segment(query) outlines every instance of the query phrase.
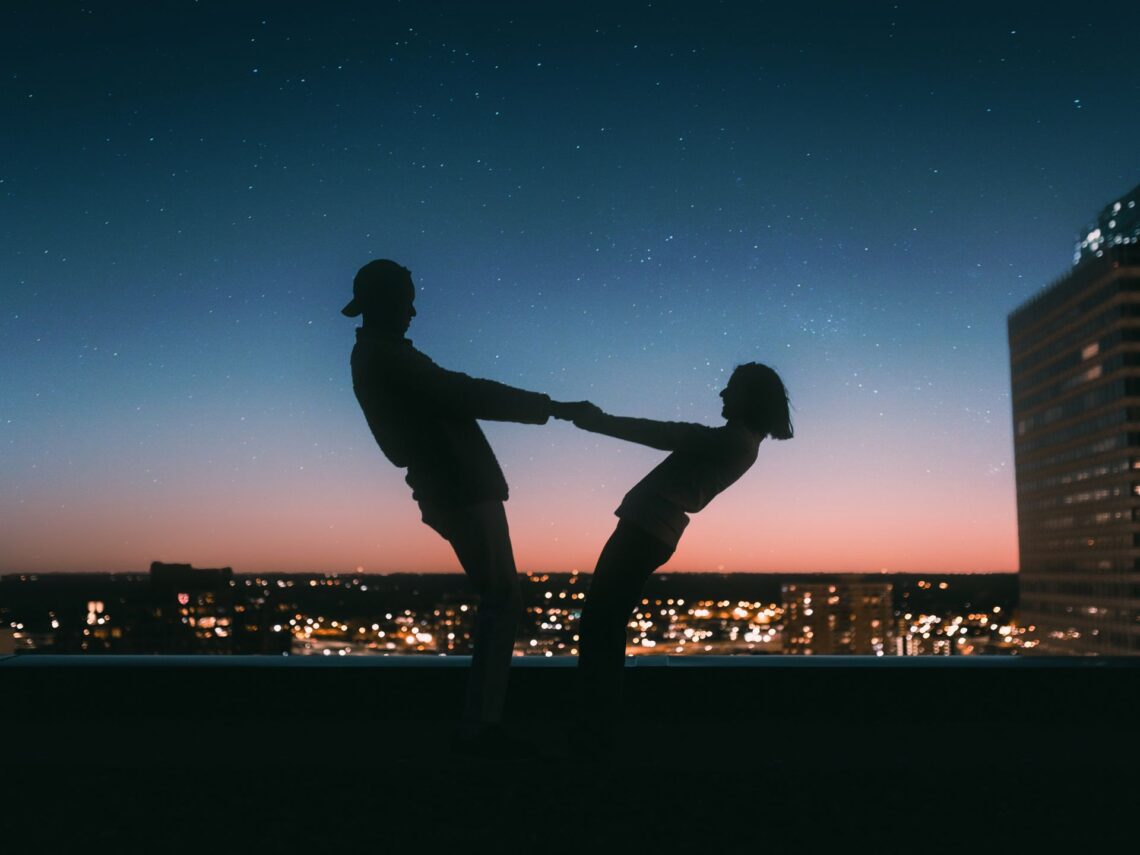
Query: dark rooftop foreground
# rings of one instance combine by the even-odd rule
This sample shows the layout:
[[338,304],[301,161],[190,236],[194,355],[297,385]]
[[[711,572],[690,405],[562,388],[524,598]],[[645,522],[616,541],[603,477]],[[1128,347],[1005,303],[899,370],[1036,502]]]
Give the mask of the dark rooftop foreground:
[[385,851],[402,840],[425,852],[447,848],[568,851],[589,840],[723,850],[778,840],[880,841],[879,851],[900,851],[922,840],[973,845],[1084,837],[1098,849],[1130,817],[1140,770],[1137,732],[1140,662],[1134,659],[778,657],[638,658],[627,671],[626,745],[608,762],[581,762],[568,751],[563,736],[573,701],[574,659],[516,659],[508,716],[514,729],[538,742],[543,755],[535,761],[484,763],[452,755],[448,744],[466,673],[466,658],[338,658],[17,656],[0,659],[8,836],[49,834],[41,841],[167,847],[223,838],[265,851],[352,843]]

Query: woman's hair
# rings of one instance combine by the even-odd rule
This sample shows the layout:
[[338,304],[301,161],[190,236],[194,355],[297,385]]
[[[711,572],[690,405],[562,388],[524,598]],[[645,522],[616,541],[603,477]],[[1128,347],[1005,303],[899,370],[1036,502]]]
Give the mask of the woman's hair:
[[775,439],[784,440],[792,438],[793,430],[790,417],[788,393],[779,375],[769,366],[754,362],[737,366],[731,378],[744,386],[746,402],[741,420],[751,428]]

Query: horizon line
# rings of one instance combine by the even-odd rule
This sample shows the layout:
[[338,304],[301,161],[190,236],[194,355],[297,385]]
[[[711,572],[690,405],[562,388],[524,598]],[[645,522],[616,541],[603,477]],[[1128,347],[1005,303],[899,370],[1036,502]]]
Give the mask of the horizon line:
[[[860,571],[806,570],[786,571],[726,570],[664,570],[654,573],[656,577],[672,575],[708,575],[737,576],[750,575],[773,576],[899,576],[904,575],[923,576],[1019,575],[1019,570],[973,570],[951,571],[897,570]],[[462,570],[421,571],[409,570],[369,571],[357,570],[335,571],[308,570],[304,571],[267,570],[257,571],[239,571],[227,565],[220,567],[188,566],[195,570],[209,570],[230,569],[235,576],[323,576],[327,578],[412,575],[417,576],[447,576],[466,577]],[[149,567],[143,570],[76,570],[12,571],[0,573],[0,579],[11,577],[65,575],[147,575],[151,572]],[[566,570],[518,570],[519,575],[528,576],[555,575],[575,575],[592,576],[594,571]],[[184,562],[169,562],[178,566]]]

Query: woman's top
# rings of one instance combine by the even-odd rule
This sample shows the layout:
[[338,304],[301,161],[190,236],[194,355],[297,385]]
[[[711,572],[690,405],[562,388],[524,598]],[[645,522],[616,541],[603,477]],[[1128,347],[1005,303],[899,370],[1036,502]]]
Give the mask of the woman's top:
[[668,451],[673,452],[628,492],[615,512],[618,517],[643,529],[673,548],[690,520],[687,515],[701,510],[717,495],[737,480],[755,462],[762,435],[734,421],[717,428],[692,423],[670,422],[614,416],[603,413],[574,421],[580,428]]

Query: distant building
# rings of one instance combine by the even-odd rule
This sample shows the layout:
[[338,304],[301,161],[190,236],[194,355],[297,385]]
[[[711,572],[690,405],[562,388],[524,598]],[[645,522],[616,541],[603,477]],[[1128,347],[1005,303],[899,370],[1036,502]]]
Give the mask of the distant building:
[[895,623],[896,630],[893,640],[893,652],[900,656],[951,655],[955,653],[954,640],[946,635],[940,619],[936,624],[916,627],[906,617],[900,616]]
[[782,603],[784,618],[784,652],[792,654],[817,655],[855,654],[882,655],[894,653],[893,628],[892,585],[888,583],[833,582],[782,585]]
[[153,561],[150,568],[152,623],[151,650],[161,653],[233,653],[234,587],[232,567],[195,569],[190,564],[168,564]]
[[0,656],[13,654],[19,651],[22,646],[17,631],[6,627],[0,627]]
[[1140,652],[1140,350],[1140,256],[1137,190],[1108,206],[1077,249],[1078,263],[1069,273],[1011,313],[1008,318],[1019,541],[1022,626],[1036,626],[1039,653],[1123,654]]
[[137,574],[52,573],[40,575],[13,574],[0,579],[0,618],[14,608],[21,614],[18,624],[7,621],[9,629],[14,630],[15,652],[88,653],[146,652],[140,635],[148,619],[143,592],[145,578]]

